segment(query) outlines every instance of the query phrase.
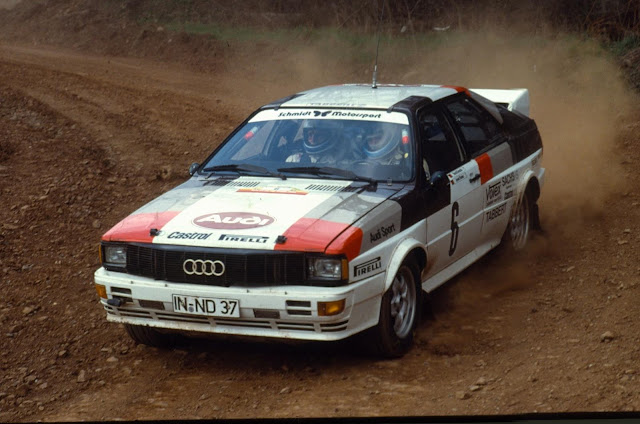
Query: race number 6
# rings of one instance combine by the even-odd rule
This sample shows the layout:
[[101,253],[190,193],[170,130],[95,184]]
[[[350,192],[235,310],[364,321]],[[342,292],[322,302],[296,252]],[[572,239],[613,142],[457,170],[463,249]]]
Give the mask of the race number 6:
[[454,202],[452,206],[451,227],[451,238],[449,252],[449,257],[453,255],[457,247],[458,233],[459,229],[457,221],[455,219],[459,213],[459,206],[458,202]]

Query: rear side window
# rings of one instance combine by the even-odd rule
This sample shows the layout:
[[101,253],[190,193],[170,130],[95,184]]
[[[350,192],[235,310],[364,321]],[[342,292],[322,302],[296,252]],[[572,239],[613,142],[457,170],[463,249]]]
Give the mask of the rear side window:
[[481,153],[494,144],[502,140],[502,131],[499,125],[493,116],[488,112],[468,98],[466,97],[449,103],[446,105],[462,135],[465,146],[470,157],[474,157]]

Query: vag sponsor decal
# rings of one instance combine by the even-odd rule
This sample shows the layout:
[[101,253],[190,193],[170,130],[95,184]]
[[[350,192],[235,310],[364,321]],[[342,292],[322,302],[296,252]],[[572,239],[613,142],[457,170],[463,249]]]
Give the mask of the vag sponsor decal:
[[221,212],[217,213],[211,213],[197,217],[192,221],[195,225],[206,228],[215,229],[236,229],[247,229],[263,227],[275,222],[274,218],[264,214],[241,212]]
[[498,182],[494,183],[487,187],[486,192],[486,206],[490,206],[500,200],[502,192],[501,190],[502,184],[499,180]]
[[506,203],[505,203],[487,212],[486,213],[486,221],[489,222],[497,218],[505,213],[506,209]]
[[187,233],[181,232],[173,232],[167,235],[168,240],[169,239],[177,239],[200,240],[204,240],[208,239],[211,235],[211,233],[203,233],[191,232]]
[[222,234],[219,238],[220,241],[235,242],[259,243],[264,244],[269,240],[269,237],[261,236],[237,235],[226,234]]
[[375,271],[381,269],[381,257],[376,258],[368,261],[354,267],[354,276],[356,277],[364,275]]
[[396,231],[395,224],[392,223],[391,225],[387,226],[383,226],[377,229],[377,231],[370,233],[370,239],[371,243],[373,243],[387,237]]

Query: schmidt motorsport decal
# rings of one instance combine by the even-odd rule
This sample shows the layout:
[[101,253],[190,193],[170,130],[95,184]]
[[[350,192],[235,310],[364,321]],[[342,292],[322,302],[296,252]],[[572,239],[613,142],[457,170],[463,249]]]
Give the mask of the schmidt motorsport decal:
[[218,240],[222,241],[235,242],[240,242],[257,243],[266,244],[270,237],[261,236],[239,235],[226,234],[222,234]]
[[399,112],[383,112],[367,110],[341,109],[331,109],[319,110],[314,107],[321,108],[325,105],[313,105],[314,109],[301,107],[302,108],[271,109],[263,110],[252,117],[249,122],[260,122],[274,120],[313,119],[329,119],[352,120],[376,121],[402,124],[407,125],[409,122],[406,114]]
[[354,267],[354,276],[356,277],[364,275],[375,271],[381,269],[381,257],[377,257]]
[[248,229],[262,227],[272,224],[276,220],[272,217],[267,215],[257,213],[237,212],[219,212],[199,216],[193,219],[193,224],[201,227],[213,229],[222,229],[226,230],[235,229]]

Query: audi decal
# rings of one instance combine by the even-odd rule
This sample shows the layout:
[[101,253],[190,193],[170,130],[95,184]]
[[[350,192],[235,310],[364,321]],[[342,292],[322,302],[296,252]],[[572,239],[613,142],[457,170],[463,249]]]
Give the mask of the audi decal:
[[194,224],[202,227],[213,229],[248,229],[266,226],[274,222],[276,220],[272,217],[267,215],[257,213],[237,212],[220,212],[218,213],[213,213],[196,217],[193,221]]

